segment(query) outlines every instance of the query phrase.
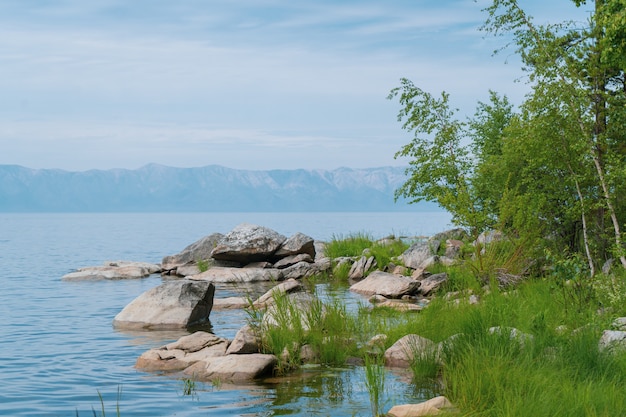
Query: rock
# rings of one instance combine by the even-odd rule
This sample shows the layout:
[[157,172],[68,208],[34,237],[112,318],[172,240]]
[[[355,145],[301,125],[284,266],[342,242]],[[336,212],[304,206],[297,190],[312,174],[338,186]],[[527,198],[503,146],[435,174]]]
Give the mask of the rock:
[[198,362],[184,370],[184,374],[191,376],[198,380],[218,380],[221,382],[241,382],[252,381],[261,377],[271,374],[277,362],[276,356],[265,354],[250,354],[246,355],[232,355],[210,358],[204,361]]
[[269,327],[282,326],[288,329],[293,328],[295,323],[299,321],[298,325],[301,325],[303,330],[308,330],[313,323],[307,322],[307,318],[312,317],[309,313],[314,308],[320,306],[319,301],[311,294],[303,292],[285,293],[286,301],[279,303],[273,303],[269,304],[262,320],[261,328],[266,329]]
[[393,299],[393,300],[388,299],[382,302],[377,303],[375,308],[383,308],[383,307],[405,312],[408,311],[421,311],[424,307],[419,305],[412,302],[401,301]]
[[440,273],[438,274],[431,275],[425,278],[420,282],[421,284],[419,288],[420,293],[426,296],[432,293],[437,290],[440,286],[448,280],[447,273]]
[[212,311],[218,311],[234,309],[242,309],[247,307],[251,304],[248,299],[244,297],[228,297],[224,298],[215,298],[213,302],[213,306]]
[[513,327],[508,327],[496,326],[488,329],[488,333],[495,335],[507,337],[511,340],[517,340],[520,344],[522,346],[532,342],[534,340],[534,336],[530,334],[525,333]]
[[176,255],[166,256],[162,259],[162,266],[164,271],[173,270],[187,264],[192,264],[200,260],[209,260],[211,252],[223,237],[219,232],[203,237],[203,238],[189,245]]
[[319,356],[315,349],[309,344],[301,346],[299,354],[301,362],[306,364],[317,363],[319,360]]
[[273,268],[273,264],[269,262],[265,261],[260,261],[256,262],[253,262],[244,266],[244,268],[257,268],[266,269]]
[[386,350],[384,355],[385,359],[385,365],[391,367],[408,368],[417,355],[426,358],[432,355],[437,356],[437,345],[431,340],[415,334],[410,334],[403,337]]
[[294,279],[290,279],[281,283],[267,291],[267,292],[254,301],[253,305],[258,308],[265,307],[270,304],[273,304],[275,295],[282,294],[297,292],[302,290],[303,288],[301,283]]
[[101,266],[97,266],[81,268],[74,272],[63,276],[61,280],[68,281],[95,280],[111,280],[134,279],[144,278],[150,275],[161,271],[160,265],[141,262],[123,261],[110,261],[105,263]]
[[299,279],[312,276],[325,270],[329,267],[330,263],[324,264],[319,262],[311,263],[301,261],[296,264],[281,270],[283,273],[284,279]]
[[429,241],[422,241],[412,244],[401,256],[404,265],[413,269],[423,268],[422,263],[432,256],[436,255],[439,245],[439,241]]
[[278,261],[274,264],[274,268],[283,269],[296,264],[300,262],[313,263],[313,258],[308,254],[298,254],[296,255],[290,255],[283,258]]
[[225,356],[228,345],[228,340],[216,336],[210,333],[200,331],[187,336],[183,336],[177,341],[159,348],[151,349],[143,353],[137,360],[136,367],[146,371],[177,371],[182,370],[201,360],[205,360],[211,357],[220,356]]
[[376,295],[371,296],[368,301],[373,304],[382,303],[389,300],[388,299],[388,298],[384,296],[379,294],[374,294]]
[[225,354],[246,354],[259,353],[260,341],[256,334],[250,325],[245,325],[238,331],[233,340],[229,346]]
[[455,259],[459,257],[461,253],[461,250],[464,244],[461,240],[452,239],[448,239],[447,241],[446,239],[446,247],[445,256],[452,259]]
[[612,323],[612,328],[616,330],[620,330],[625,331],[626,329],[626,317],[617,317]]
[[242,264],[247,264],[253,262],[266,260],[272,257],[277,250],[285,242],[286,237],[271,229],[246,223],[242,223],[236,227],[221,239],[215,248],[211,251],[211,257],[218,260],[223,260],[239,262]]
[[626,350],[626,331],[604,330],[598,346],[600,350],[605,351],[615,351],[617,350],[622,351]]
[[394,417],[415,417],[437,415],[445,411],[453,411],[454,407],[450,401],[445,396],[439,396],[419,404],[414,404],[398,405],[391,408],[387,414],[387,416]]
[[365,277],[369,271],[377,267],[377,263],[375,257],[371,256],[369,257],[363,256],[353,263],[348,275],[348,278],[352,280],[359,280]]
[[315,259],[316,253],[315,242],[312,238],[299,232],[285,240],[275,253],[275,256],[279,258],[302,254],[310,255],[311,259]]
[[412,294],[416,292],[420,285],[420,283],[408,277],[395,275],[379,271],[374,271],[366,278],[350,287],[350,290],[361,294],[369,296],[377,294],[382,295],[388,298],[399,298],[406,294]]
[[212,309],[215,286],[208,282],[197,282],[186,280],[179,280],[166,282],[152,289],[145,292],[136,298],[121,311],[114,319],[113,323],[115,327],[135,329],[137,328],[154,329],[182,328],[206,322]]
[[474,246],[480,246],[484,251],[485,246],[495,242],[501,241],[505,238],[502,232],[495,230],[491,230],[487,231],[481,233],[478,237],[473,243]]
[[448,240],[457,240],[462,241],[469,238],[469,236],[465,230],[461,228],[450,229],[433,235],[430,239],[444,242]]
[[314,241],[315,255],[314,259],[316,263],[323,259],[330,259],[326,256],[325,251],[326,247],[326,243],[321,241]]
[[188,265],[182,265],[175,268],[175,270],[171,270],[170,269],[170,273],[174,271],[175,275],[182,276],[182,277],[194,275],[201,273],[200,269],[197,264],[190,264]]
[[214,267],[202,273],[187,277],[189,279],[196,281],[205,281],[217,283],[243,283],[265,281],[281,281],[283,278],[283,274],[282,270],[261,268],[244,268],[222,267]]

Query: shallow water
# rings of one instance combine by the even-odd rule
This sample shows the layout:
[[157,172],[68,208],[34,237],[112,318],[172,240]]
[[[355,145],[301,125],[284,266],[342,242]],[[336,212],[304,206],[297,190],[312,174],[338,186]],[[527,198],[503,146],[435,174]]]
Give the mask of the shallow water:
[[[129,260],[159,262],[163,256],[173,254],[201,237],[214,232],[226,233],[237,224],[245,221],[270,227],[287,236],[299,231],[321,240],[363,231],[379,238],[389,234],[424,235],[432,234],[449,227],[449,216],[444,213],[243,213],[143,214],[0,214],[0,256],[2,271],[0,284],[0,416],[93,416],[92,408],[100,415],[100,393],[108,416],[115,416],[117,404],[123,416],[178,416],[369,415],[369,401],[359,368],[306,370],[279,384],[257,384],[241,387],[198,385],[193,396],[183,396],[183,382],[170,377],[140,372],[133,367],[136,358],[147,349],[176,339],[185,332],[122,332],[112,329],[111,320],[122,308],[141,293],[160,284],[162,278],[154,276],[141,280],[82,282],[61,282],[61,276],[79,267],[97,265],[108,260]],[[230,339],[246,321],[243,311],[211,312],[212,332]],[[389,402],[417,401],[421,396],[391,373],[388,378]]]

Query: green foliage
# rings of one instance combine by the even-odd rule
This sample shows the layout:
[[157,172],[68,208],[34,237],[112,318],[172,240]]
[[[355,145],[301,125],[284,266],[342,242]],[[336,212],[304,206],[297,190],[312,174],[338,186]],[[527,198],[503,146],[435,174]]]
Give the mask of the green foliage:
[[375,257],[379,269],[382,269],[391,263],[393,258],[397,257],[403,253],[410,246],[405,242],[398,239],[394,239],[390,241],[376,242],[375,241],[369,249],[371,256]]
[[365,385],[368,391],[372,416],[377,417],[381,415],[381,410],[384,403],[385,379],[386,371],[384,365],[384,360],[382,356],[376,356],[366,355],[364,358]]
[[[415,135],[395,156],[409,158],[408,179],[395,195],[414,202],[423,200],[436,201],[453,215],[454,222],[468,228],[474,236],[489,228],[497,228],[535,248],[540,245],[582,254],[593,276],[601,260],[615,255],[626,268],[626,249],[623,244],[621,227],[626,217],[626,200],[620,197],[626,192],[626,131],[622,128],[626,123],[626,17],[624,0],[597,1],[588,23],[566,22],[536,24],[516,0],[493,0],[485,10],[487,18],[481,30],[498,35],[506,35],[522,62],[532,89],[516,112],[506,98],[490,91],[490,103],[479,103],[475,116],[465,122],[458,119],[446,93],[437,98],[402,78],[399,87],[392,90],[388,98],[398,98],[401,106],[398,116],[404,129]],[[573,1],[578,6],[585,1]]]
[[199,259],[196,263],[197,266],[199,271],[202,272],[206,272],[209,268],[209,261],[205,260]]

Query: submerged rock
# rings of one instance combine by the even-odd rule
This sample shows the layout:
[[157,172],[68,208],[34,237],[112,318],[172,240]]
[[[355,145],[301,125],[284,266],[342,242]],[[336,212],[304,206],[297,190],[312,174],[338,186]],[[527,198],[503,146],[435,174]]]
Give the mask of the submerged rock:
[[198,362],[184,370],[184,374],[192,376],[198,380],[218,380],[221,382],[241,382],[252,381],[261,377],[272,374],[274,368],[277,362],[277,357],[273,355],[256,353],[258,354],[236,355],[230,355],[211,358]]
[[142,262],[124,261],[110,261],[103,264],[105,265],[81,268],[76,271],[63,276],[61,280],[68,281],[97,280],[112,280],[135,279],[145,278],[154,273],[159,273],[161,270],[161,265]]

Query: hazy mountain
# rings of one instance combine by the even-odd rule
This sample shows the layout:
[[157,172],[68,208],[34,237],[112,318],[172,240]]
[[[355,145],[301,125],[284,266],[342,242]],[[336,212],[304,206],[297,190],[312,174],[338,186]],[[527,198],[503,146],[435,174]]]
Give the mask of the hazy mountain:
[[176,168],[153,164],[134,170],[116,169],[75,172],[53,169],[33,169],[12,165],[0,165],[0,212],[68,212],[207,211],[211,212],[230,211],[238,212],[253,211],[374,211],[439,210],[434,204],[409,205],[402,202],[394,203],[393,193],[405,180],[404,168],[390,167],[363,169],[340,168],[335,170],[279,170],[257,171],[231,169],[214,165],[197,168]]

